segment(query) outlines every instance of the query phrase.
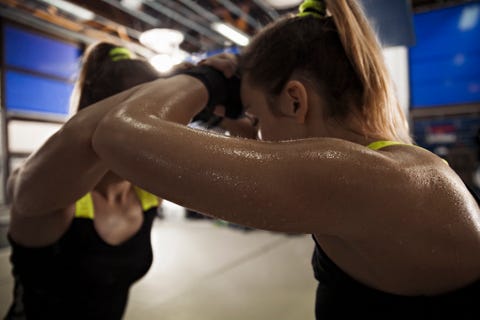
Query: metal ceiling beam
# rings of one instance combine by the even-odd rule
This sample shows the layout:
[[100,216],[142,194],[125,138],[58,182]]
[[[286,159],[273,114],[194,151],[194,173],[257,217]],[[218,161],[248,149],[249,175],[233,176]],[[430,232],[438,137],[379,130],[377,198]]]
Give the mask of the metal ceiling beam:
[[246,22],[256,30],[261,29],[263,26],[251,16],[229,0],[217,0],[217,2],[221,4],[230,11],[240,17],[244,18]]
[[156,18],[137,10],[133,10],[122,5],[119,1],[113,0],[100,0],[110,5],[111,6],[116,8],[136,18],[141,21],[150,25],[154,27],[158,26],[161,22]]
[[164,3],[169,5],[172,10],[179,13],[186,19],[202,27],[204,31],[212,35],[212,37],[215,37],[215,41],[222,44],[229,40],[224,37],[224,36],[210,29],[210,24],[205,25],[200,22],[196,21],[190,17],[197,15],[205,18],[209,20],[208,18],[194,11],[188,6],[183,6],[172,8],[172,6],[178,5],[178,0],[172,1],[174,0],[160,0]]
[[156,11],[189,28],[194,30],[203,35],[213,40],[219,44],[224,45],[224,40],[211,30],[204,27],[193,21],[188,20],[187,18],[181,15],[175,11],[153,0],[143,0],[143,3],[147,5]]
[[254,0],[252,1],[256,4],[266,12],[272,20],[276,20],[279,16],[278,12],[272,7],[270,5],[266,4],[264,0]]
[[[199,5],[195,2],[191,0],[177,0],[194,11],[198,14],[204,17],[212,23],[225,23],[219,17],[207,10],[203,7]],[[232,40],[228,39],[226,40],[230,41]],[[217,32],[216,29],[215,32]],[[223,34],[222,37],[224,37]]]
[[198,14],[204,17],[211,22],[221,22],[220,18],[204,8],[195,2],[191,0],[178,0],[178,2],[180,2]]
[[[161,21],[160,20],[145,13],[141,12],[137,10],[133,10],[126,7],[119,2],[114,0],[100,0],[140,20],[154,27],[161,25]],[[201,42],[197,39],[188,35],[184,35],[186,41],[195,46],[201,49],[202,45]]]
[[[138,40],[141,33],[142,32],[126,25],[129,23],[123,23],[117,19],[116,21],[112,20],[112,16],[107,14],[107,16],[104,11],[100,10],[96,10],[98,7],[95,2],[91,2],[83,0],[69,0],[69,2],[82,7],[95,13],[95,22],[98,22],[103,25],[108,26],[122,27],[126,32],[128,36]],[[130,14],[122,10],[126,17],[132,18]],[[111,6],[105,2],[107,7]],[[114,18],[118,18],[116,13]],[[32,1],[39,1],[37,0],[29,0]],[[109,7],[109,11],[112,11]]]
[[65,29],[53,24],[40,19],[31,14],[27,14],[13,8],[0,7],[0,17],[6,18],[26,25],[39,30],[43,30],[61,37],[65,37],[81,42],[89,44],[94,42],[96,40],[77,32],[72,31]]

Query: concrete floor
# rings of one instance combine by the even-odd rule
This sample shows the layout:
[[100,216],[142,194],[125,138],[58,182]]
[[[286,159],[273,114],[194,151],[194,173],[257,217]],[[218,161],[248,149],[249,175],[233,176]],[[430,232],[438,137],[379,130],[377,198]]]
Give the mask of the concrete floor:
[[[226,320],[246,319],[253,320],[305,320],[314,319],[314,296],[316,285],[310,265],[310,260],[314,244],[308,235],[292,236],[256,230],[248,232],[217,225],[208,220],[156,219],[152,233],[154,252],[154,262],[148,274],[132,287],[129,304],[124,319],[139,320],[147,319],[178,320]],[[11,301],[12,281],[10,274],[9,254],[10,249],[0,249],[0,318],[4,315]]]

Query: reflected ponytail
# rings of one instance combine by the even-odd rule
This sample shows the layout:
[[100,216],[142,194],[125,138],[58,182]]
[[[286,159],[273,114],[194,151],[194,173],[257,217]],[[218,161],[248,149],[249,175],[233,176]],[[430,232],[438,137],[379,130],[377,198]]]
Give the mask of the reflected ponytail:
[[73,110],[80,110],[99,101],[139,84],[155,80],[160,77],[157,71],[146,61],[137,59],[133,53],[126,48],[107,42],[99,42],[88,47],[83,57],[81,70],[72,95],[70,103]]

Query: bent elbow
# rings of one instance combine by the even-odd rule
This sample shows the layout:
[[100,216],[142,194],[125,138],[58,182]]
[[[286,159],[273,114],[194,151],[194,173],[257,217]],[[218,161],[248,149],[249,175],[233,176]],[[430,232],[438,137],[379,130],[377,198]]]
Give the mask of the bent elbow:
[[118,116],[109,113],[99,121],[93,133],[92,138],[91,144],[94,151],[100,157],[104,152],[106,148],[117,142],[119,130],[118,129],[120,120],[119,122]]
[[137,130],[136,119],[136,115],[131,114],[128,107],[119,110],[108,114],[100,120],[92,136],[91,145],[94,151],[100,159],[109,162],[108,160],[115,156],[118,152],[126,147],[131,146],[132,142],[134,143]]
[[28,217],[36,214],[38,208],[38,204],[34,204],[30,199],[28,190],[23,190],[25,189],[20,187],[9,192],[9,198],[10,202],[11,212],[15,212],[16,216]]
[[27,216],[35,210],[29,199],[29,195],[32,191],[27,190],[26,186],[20,182],[21,178],[21,168],[17,168],[9,177],[7,183],[6,194],[7,198],[7,202],[11,207],[16,214],[24,216]]

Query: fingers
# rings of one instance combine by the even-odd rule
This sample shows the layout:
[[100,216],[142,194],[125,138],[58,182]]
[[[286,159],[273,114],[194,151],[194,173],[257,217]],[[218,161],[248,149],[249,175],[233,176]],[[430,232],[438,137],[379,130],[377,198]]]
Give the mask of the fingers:
[[198,63],[200,64],[207,65],[212,67],[220,71],[228,78],[232,77],[236,72],[238,63],[237,62],[237,58],[234,54],[228,53],[223,53],[208,58]]

